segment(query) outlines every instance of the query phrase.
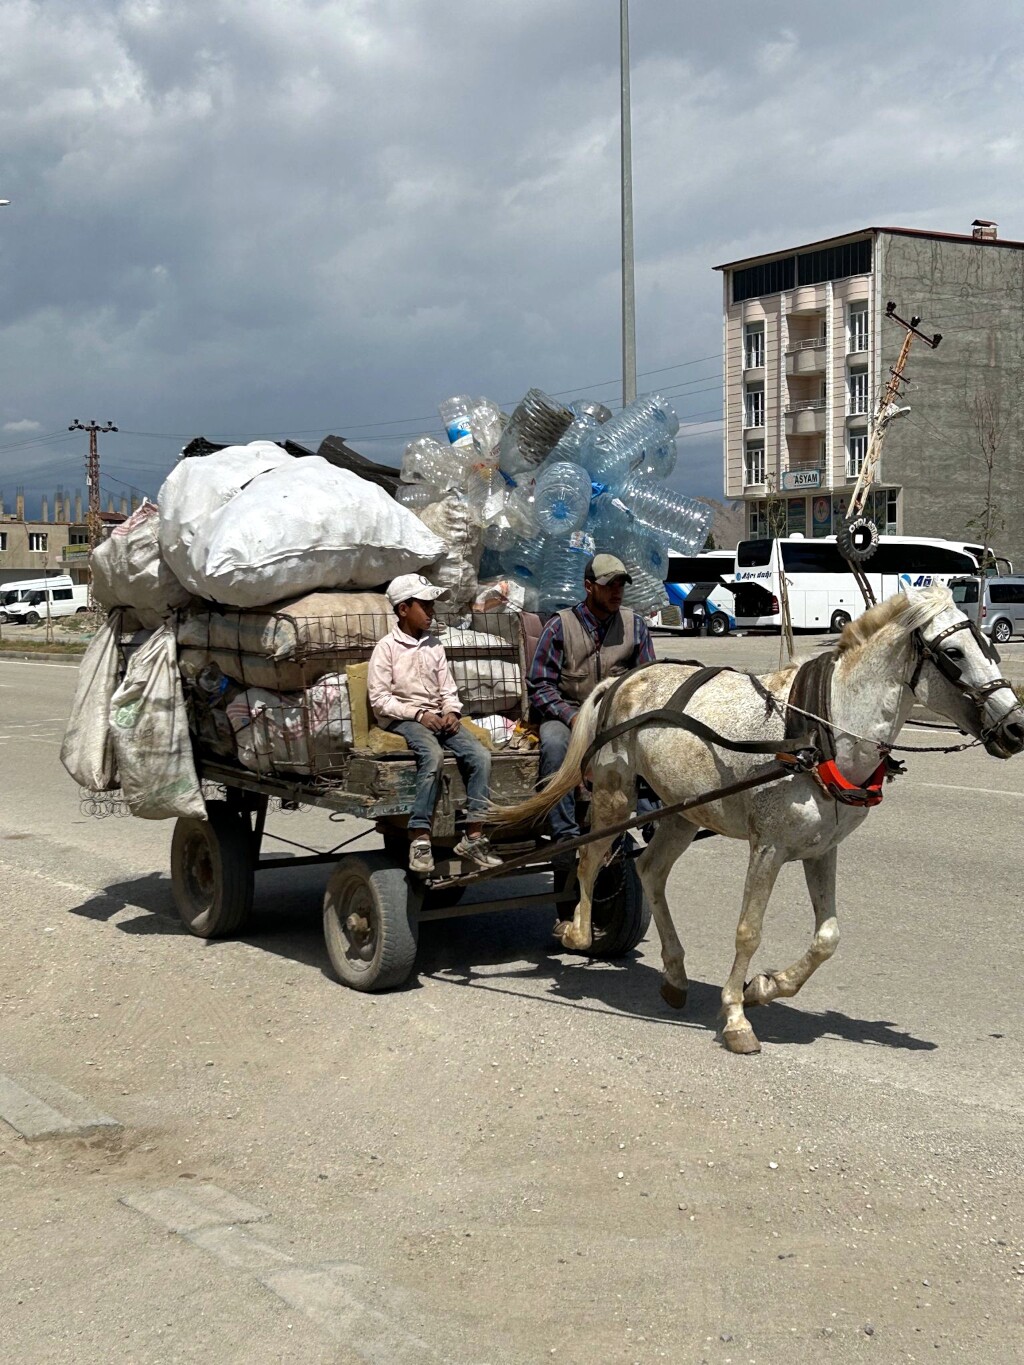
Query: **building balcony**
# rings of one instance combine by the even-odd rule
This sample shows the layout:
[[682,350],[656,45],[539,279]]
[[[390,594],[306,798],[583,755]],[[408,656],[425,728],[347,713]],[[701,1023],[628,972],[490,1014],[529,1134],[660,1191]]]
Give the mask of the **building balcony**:
[[826,398],[799,401],[791,404],[785,410],[786,435],[811,435],[824,433],[826,429],[828,402]]
[[825,373],[827,356],[826,343],[823,339],[816,339],[794,343],[787,348],[786,357],[786,374],[790,377]]

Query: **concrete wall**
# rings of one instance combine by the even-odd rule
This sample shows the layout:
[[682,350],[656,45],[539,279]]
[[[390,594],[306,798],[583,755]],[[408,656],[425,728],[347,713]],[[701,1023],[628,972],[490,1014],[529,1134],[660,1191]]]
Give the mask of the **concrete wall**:
[[[1024,249],[983,243],[961,243],[880,233],[876,259],[882,305],[891,298],[902,316],[921,315],[921,331],[944,334],[936,352],[916,341],[906,370],[910,380],[905,400],[913,411],[890,426],[883,451],[879,483],[902,486],[902,532],[913,535],[936,535],[958,540],[980,541],[985,501],[986,470],[972,408],[976,397],[991,403],[1003,430],[994,463],[993,500],[998,515],[992,543],[1024,571],[1024,344]],[[883,318],[880,324],[882,384],[902,345],[903,329]]]

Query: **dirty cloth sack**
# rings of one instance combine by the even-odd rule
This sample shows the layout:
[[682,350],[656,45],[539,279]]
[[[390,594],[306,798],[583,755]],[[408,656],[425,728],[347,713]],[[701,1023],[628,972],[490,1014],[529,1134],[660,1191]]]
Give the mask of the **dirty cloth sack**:
[[268,773],[281,769],[307,773],[323,772],[339,764],[345,750],[351,748],[353,735],[347,680],[344,674],[328,674],[301,694],[289,694],[252,687],[233,699],[225,709],[235,734],[238,759],[253,772]]
[[181,460],[164,482],[158,493],[160,547],[165,560],[182,584],[189,580],[189,553],[195,537],[208,518],[238,495],[255,477],[279,466],[294,463],[294,458],[271,441],[258,441],[245,445],[230,446],[212,455]]
[[[286,456],[288,462],[254,476],[239,492],[200,520],[183,556],[178,549],[172,562],[179,579],[195,594],[229,606],[259,607],[321,588],[371,588],[435,562],[445,551],[445,544],[414,515],[377,486],[316,456],[295,460]],[[223,453],[182,463],[167,482],[187,464],[215,467]],[[166,488],[161,489],[161,508],[187,490]],[[172,553],[162,530],[161,544],[169,558]],[[203,478],[201,471],[190,474],[190,482]]]
[[[522,674],[519,665],[507,657],[511,648],[510,642],[492,633],[454,626],[439,631],[462,704],[468,709],[472,709],[478,714],[517,709],[522,706]],[[502,652],[506,657],[498,657]]]
[[111,697],[109,713],[111,736],[123,794],[132,814],[149,820],[184,816],[206,819],[205,805],[193,760],[186,709],[177,663],[174,632],[164,625],[131,657],[124,680]]
[[90,643],[79,665],[76,690],[60,754],[61,763],[79,787],[97,791],[114,790],[118,785],[115,757],[109,726],[110,703],[117,685],[118,647],[124,612],[115,610],[111,612]]
[[94,597],[104,607],[129,606],[133,608],[143,626],[157,627],[167,615],[188,603],[189,595],[161,554],[159,543],[159,514],[157,505],[147,500],[125,521],[114,528],[108,539],[98,546],[90,557]]

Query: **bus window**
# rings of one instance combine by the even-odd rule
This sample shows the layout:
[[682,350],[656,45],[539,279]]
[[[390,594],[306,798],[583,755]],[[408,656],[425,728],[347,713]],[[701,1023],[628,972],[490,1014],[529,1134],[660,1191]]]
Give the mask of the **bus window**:
[[874,553],[862,566],[866,572],[885,574],[936,575],[969,574],[976,572],[976,565],[970,555],[937,545],[907,543],[897,544],[887,544],[883,542],[879,544]]
[[813,541],[782,541],[782,554],[784,568],[788,571],[822,573],[849,573],[849,567],[833,542]]
[[766,538],[741,541],[737,549],[736,564],[737,568],[767,567],[770,563],[773,541]]

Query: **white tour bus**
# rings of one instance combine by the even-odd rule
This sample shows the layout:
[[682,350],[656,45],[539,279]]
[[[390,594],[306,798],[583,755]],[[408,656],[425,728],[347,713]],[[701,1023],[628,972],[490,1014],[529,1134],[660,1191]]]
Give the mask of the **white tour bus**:
[[[833,537],[806,539],[797,535],[784,538],[743,540],[736,549],[735,592],[737,628],[781,628],[780,578],[784,572],[787,582],[791,622],[794,629],[837,631],[864,610],[864,599]],[[923,586],[977,573],[982,551],[980,546],[938,539],[881,535],[875,552],[861,567],[878,601],[908,586]],[[991,559],[1003,566],[1009,562],[993,555]]]
[[670,605],[678,607],[683,628],[692,630],[704,626],[712,635],[724,635],[735,627],[735,606],[733,590],[724,583],[734,577],[737,553],[733,550],[704,550],[691,555],[682,555],[670,551],[665,586]]

